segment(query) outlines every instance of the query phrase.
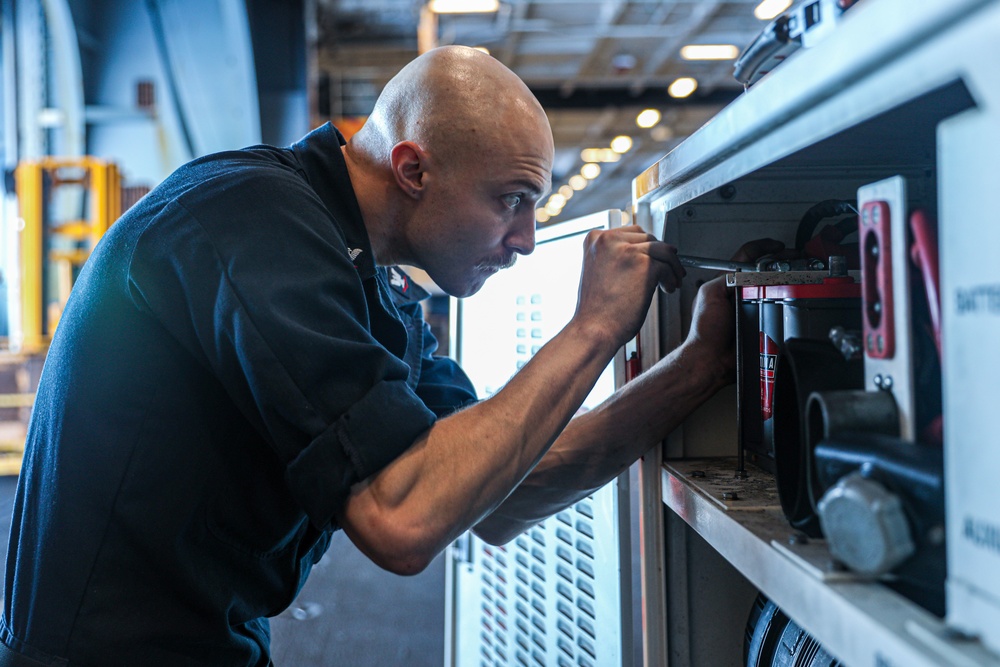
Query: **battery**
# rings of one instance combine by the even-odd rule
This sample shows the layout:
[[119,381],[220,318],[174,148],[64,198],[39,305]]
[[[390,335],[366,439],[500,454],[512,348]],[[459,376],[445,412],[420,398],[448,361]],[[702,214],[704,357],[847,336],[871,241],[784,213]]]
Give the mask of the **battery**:
[[774,375],[787,340],[795,338],[827,340],[831,329],[837,326],[849,330],[861,328],[861,285],[851,276],[816,276],[816,272],[790,272],[783,274],[742,274],[741,282],[763,282],[769,284],[744,284],[739,286],[741,301],[741,341],[743,374],[739,381],[741,413],[741,441],[747,461],[774,473],[774,413],[779,409],[799,409],[795,406],[774,405]]

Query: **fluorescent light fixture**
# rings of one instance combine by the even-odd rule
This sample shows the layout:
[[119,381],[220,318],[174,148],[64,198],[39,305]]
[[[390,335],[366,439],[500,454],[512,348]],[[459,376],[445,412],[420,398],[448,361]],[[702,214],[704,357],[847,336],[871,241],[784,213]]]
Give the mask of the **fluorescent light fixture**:
[[626,135],[618,135],[611,141],[610,146],[611,150],[618,154],[623,154],[630,150],[633,144],[632,138]]
[[559,188],[558,193],[560,195],[566,200],[569,200],[573,195],[575,191],[568,185],[564,185]]
[[568,183],[570,187],[574,190],[579,191],[584,189],[588,186],[589,180],[578,174],[569,178]]
[[646,129],[653,127],[661,120],[661,113],[655,109],[646,109],[639,113],[636,119],[636,122],[639,127]]
[[499,0],[431,0],[428,4],[429,10],[437,14],[454,13],[482,13],[497,12],[499,8]]
[[588,180],[592,180],[599,176],[601,169],[600,165],[596,163],[587,163],[582,166],[580,173],[581,176]]
[[540,208],[535,210],[535,218],[537,223],[541,223],[543,224],[549,221],[551,215],[543,209]]
[[783,12],[791,6],[793,0],[763,0],[754,10],[754,15],[757,19],[764,20],[771,20]]
[[559,215],[562,210],[562,206],[556,206],[553,202],[549,202],[543,209],[550,217]]
[[549,199],[548,204],[553,206],[561,210],[565,206],[566,202],[566,197],[558,193],[553,193]]
[[685,98],[691,95],[697,89],[698,84],[696,79],[689,77],[682,77],[675,80],[668,88],[668,94],[675,98]]
[[739,50],[736,46],[728,44],[693,44],[684,46],[680,50],[680,54],[683,59],[688,60],[733,60],[739,56]]

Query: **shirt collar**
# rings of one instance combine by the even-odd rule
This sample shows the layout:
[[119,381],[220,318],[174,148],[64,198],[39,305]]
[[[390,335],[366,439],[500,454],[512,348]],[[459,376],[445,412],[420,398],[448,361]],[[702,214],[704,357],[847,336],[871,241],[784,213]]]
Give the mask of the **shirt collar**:
[[385,276],[388,284],[391,289],[394,303],[399,305],[418,302],[428,297],[430,294],[414,281],[398,266],[392,266],[385,269]]
[[347,142],[338,129],[328,122],[309,133],[291,147],[303,170],[310,185],[336,220],[345,235],[348,251],[361,279],[368,279],[375,275],[375,265],[369,236],[366,229],[341,148]]

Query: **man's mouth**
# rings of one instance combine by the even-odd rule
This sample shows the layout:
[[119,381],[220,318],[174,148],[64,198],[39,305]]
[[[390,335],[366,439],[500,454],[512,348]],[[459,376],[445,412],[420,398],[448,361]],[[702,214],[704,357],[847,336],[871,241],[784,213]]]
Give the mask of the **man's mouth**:
[[517,254],[512,252],[509,256],[494,258],[480,263],[476,268],[481,271],[486,271],[493,273],[510,268],[517,262]]

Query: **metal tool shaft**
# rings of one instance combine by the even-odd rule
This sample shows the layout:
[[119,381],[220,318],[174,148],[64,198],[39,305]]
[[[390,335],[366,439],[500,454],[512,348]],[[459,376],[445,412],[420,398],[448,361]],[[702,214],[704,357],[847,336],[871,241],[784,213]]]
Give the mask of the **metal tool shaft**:
[[757,271],[756,265],[748,262],[739,262],[678,254],[678,259],[683,266],[706,269],[735,272],[742,271]]

